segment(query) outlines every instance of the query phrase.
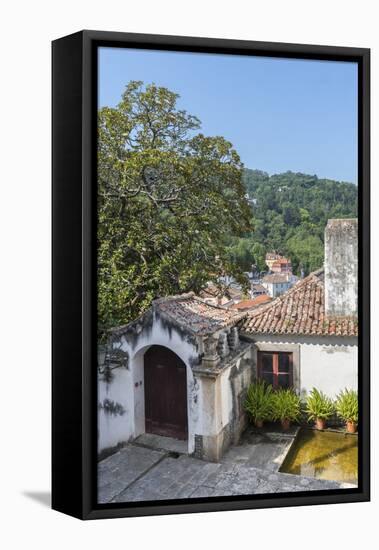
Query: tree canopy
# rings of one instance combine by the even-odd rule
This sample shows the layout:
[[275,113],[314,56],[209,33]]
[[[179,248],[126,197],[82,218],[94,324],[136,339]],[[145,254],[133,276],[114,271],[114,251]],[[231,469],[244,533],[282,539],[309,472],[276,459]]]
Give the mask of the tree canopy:
[[226,246],[232,236],[240,237],[251,232],[251,211],[245,197],[240,158],[230,142],[219,136],[208,137],[199,132],[200,120],[177,107],[178,95],[165,88],[131,80],[126,87],[119,104],[115,108],[105,107],[99,111],[98,130],[98,314],[100,331],[128,322],[147,309],[154,298],[189,291],[198,291],[210,280],[216,281],[227,272],[243,284],[247,284],[240,265],[233,262]]

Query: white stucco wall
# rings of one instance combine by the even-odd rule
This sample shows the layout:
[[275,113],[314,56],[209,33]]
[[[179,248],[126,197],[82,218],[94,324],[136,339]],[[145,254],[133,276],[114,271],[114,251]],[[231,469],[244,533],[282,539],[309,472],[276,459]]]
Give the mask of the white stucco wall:
[[219,383],[213,379],[215,378],[202,377],[197,378],[198,388],[198,405],[197,412],[198,410],[196,425],[196,433],[207,436],[216,433],[216,428],[218,421],[216,417],[217,405],[217,391],[214,385]]
[[125,410],[125,414],[115,416],[105,412],[102,408],[98,410],[98,450],[100,451],[106,448],[115,446],[119,443],[129,440],[133,433],[134,410],[133,409],[133,388],[132,375],[131,371],[124,368],[119,368],[112,371],[113,377],[112,382],[108,384],[100,380],[98,384],[98,402],[103,403],[105,398],[120,404]]
[[181,332],[172,326],[168,327],[164,320],[154,314],[153,322],[142,327],[137,337],[133,330],[133,336],[123,335],[113,344],[116,349],[121,345],[121,349],[129,354],[129,362],[128,369],[122,367],[112,370],[113,378],[109,384],[99,377],[98,388],[98,400],[101,404],[106,398],[121,405],[125,410],[124,415],[112,415],[99,408],[98,421],[98,451],[101,452],[104,448],[112,447],[136,437],[145,431],[144,376],[144,354],[151,345],[159,345],[164,346],[176,353],[186,365],[187,379],[188,438],[189,452],[194,452],[194,438],[199,422],[199,387],[194,379],[191,367],[191,363],[196,360],[198,353],[196,344],[190,342]]
[[303,397],[315,387],[333,398],[343,389],[357,389],[358,381],[358,351],[357,338],[351,337],[332,337],[280,336],[273,336],[257,335],[254,339],[257,345],[264,344],[264,350],[269,351],[272,345],[271,351],[289,351],[298,354],[298,361],[296,357],[293,362],[298,362],[298,371],[295,376],[296,380],[295,390]]
[[[235,400],[242,391],[247,389],[252,380],[252,362],[251,351],[249,348],[243,356],[238,359],[233,367],[224,371],[221,378],[221,388],[222,404],[221,409],[222,429],[231,422],[237,420],[240,411],[236,409],[236,405]],[[243,363],[248,361],[249,365],[247,369],[242,367]],[[234,368],[233,385],[231,381],[232,368]]]
[[232,415],[232,390],[230,382],[230,374],[231,368],[227,368],[222,374],[220,380],[220,398],[221,402],[220,404],[219,425],[218,427],[219,431],[223,428],[230,422]]
[[232,407],[232,399],[231,388],[229,379],[231,367],[224,370],[218,378],[210,377],[198,377],[199,393],[199,402],[196,433],[206,436],[214,436],[221,432],[224,427],[228,424],[231,415]]
[[329,345],[320,343],[314,344],[303,343],[300,349],[301,353],[300,358],[300,374],[301,394],[310,392],[314,386],[333,398],[344,388],[353,389],[357,390],[358,378],[358,349],[357,345]]

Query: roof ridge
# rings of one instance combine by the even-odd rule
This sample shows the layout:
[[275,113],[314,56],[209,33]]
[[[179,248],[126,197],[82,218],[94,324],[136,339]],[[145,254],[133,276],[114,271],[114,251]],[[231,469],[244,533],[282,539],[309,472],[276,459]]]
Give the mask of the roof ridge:
[[226,307],[222,305],[212,304],[207,302],[197,295],[194,295],[193,299],[212,308],[221,310],[226,311],[234,311],[230,308]]
[[155,301],[155,308],[159,310],[159,314],[163,314],[182,327],[195,334],[205,336],[226,328],[235,325],[241,321],[246,317],[246,312],[242,312],[223,307],[210,304],[200,298],[191,292],[181,295],[169,297]]
[[192,291],[186,293],[158,298],[152,301],[152,305],[159,305],[170,302],[181,302],[187,300],[193,300],[197,302],[205,305],[209,308],[220,310],[226,312],[232,312],[237,318],[237,315],[244,316],[247,314],[245,313],[239,313],[232,309],[221,305],[211,304],[207,302],[197,295]]
[[152,304],[157,305],[164,303],[176,301],[179,302],[192,299],[193,300],[199,302],[208,306],[208,307],[225,311],[229,311],[229,308],[225,307],[221,305],[211,304],[207,302],[197,295],[192,291],[186,293],[158,298],[153,300]]

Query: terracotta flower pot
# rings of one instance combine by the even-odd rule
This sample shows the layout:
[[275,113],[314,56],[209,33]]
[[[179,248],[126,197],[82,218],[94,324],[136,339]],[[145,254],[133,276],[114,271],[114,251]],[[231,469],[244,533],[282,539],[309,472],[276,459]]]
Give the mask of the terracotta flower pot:
[[325,428],[325,423],[326,425],[325,419],[319,418],[317,418],[315,424],[316,429],[319,430],[324,430]]
[[258,428],[262,428],[263,426],[263,420],[259,419],[255,419],[255,426]]
[[357,430],[357,423],[352,421],[347,421],[346,424],[346,431],[349,433],[355,433]]
[[289,419],[281,419],[281,425],[283,430],[289,430],[291,423]]

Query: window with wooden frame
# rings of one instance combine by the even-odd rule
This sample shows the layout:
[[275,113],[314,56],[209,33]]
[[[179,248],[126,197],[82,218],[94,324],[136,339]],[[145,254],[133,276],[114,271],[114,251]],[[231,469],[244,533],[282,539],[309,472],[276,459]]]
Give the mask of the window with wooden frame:
[[293,385],[293,354],[289,352],[269,352],[258,352],[258,377],[264,380],[275,388],[283,387],[284,388],[291,388]]

